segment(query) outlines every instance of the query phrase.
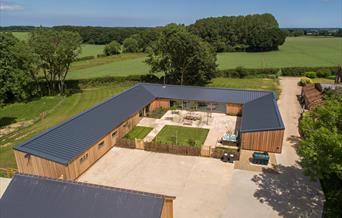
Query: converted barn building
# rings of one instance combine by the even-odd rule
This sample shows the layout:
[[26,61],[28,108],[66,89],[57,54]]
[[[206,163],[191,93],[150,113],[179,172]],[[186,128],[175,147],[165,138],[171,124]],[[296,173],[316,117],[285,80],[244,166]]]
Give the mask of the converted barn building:
[[193,102],[197,103],[197,110],[210,107],[210,111],[242,116],[239,133],[241,149],[273,152],[280,153],[282,149],[284,126],[278,108],[274,92],[265,91],[228,89],[182,86],[153,84],[138,84],[133,87],[86,111],[35,137],[15,147],[15,155],[19,172],[43,176],[73,180],[80,176],[84,171],[92,165],[117,143],[118,139],[122,137],[136,125],[144,114],[157,108],[169,108],[176,101],[181,101],[186,109]]
[[0,201],[0,214],[2,218],[16,218],[20,217],[31,218],[37,218],[41,217],[52,218],[74,218],[78,217],[87,218],[149,218],[173,218],[173,203],[174,197],[110,187],[89,184],[29,175],[16,174],[13,178],[6,190]]

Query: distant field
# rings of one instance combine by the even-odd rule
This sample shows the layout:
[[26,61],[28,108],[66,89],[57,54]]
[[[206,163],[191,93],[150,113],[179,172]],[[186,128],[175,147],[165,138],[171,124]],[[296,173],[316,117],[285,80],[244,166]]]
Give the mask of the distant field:
[[145,54],[141,54],[124,54],[108,57],[101,58],[97,58],[92,60],[84,61],[80,61],[73,64],[70,72],[67,77],[69,79],[75,79],[90,78],[110,76],[117,76],[140,75],[147,74],[149,71],[149,66],[144,63],[145,58]]
[[[103,53],[103,50],[105,45],[101,45],[87,44],[82,44],[82,50],[80,55],[79,56],[79,57],[90,56],[95,56]],[[21,40],[28,40],[29,36],[29,32],[12,32],[12,34],[16,37]]]
[[[336,66],[342,64],[342,38],[324,37],[288,37],[284,45],[280,47],[279,51],[266,52],[260,53],[235,52],[231,53],[218,53],[217,57],[218,69],[231,69],[240,66],[247,68],[260,68],[301,67],[330,66]],[[98,58],[96,61],[92,62],[94,65],[89,64],[81,69],[72,69],[68,77],[71,79],[90,78],[108,76],[119,76],[132,75],[147,74],[149,70],[149,66],[144,63],[145,55],[141,54],[138,59],[136,56],[129,56],[119,61],[112,58],[113,62],[107,61],[102,61],[103,58]],[[80,57],[100,54],[103,50],[104,45],[93,45],[85,44],[81,46],[83,49]],[[13,34],[19,38],[25,40],[28,36],[28,32],[14,32]]]
[[[259,53],[248,53],[244,52],[228,53],[220,53],[217,55],[218,69],[231,69],[240,66],[247,68],[270,68],[302,66],[302,67],[327,66],[336,66],[342,63],[342,38],[305,37],[292,37],[287,39],[286,43],[278,51]],[[149,70],[149,66],[144,63],[144,55],[139,58],[135,58],[131,60],[124,60],[121,62],[109,63],[105,63],[101,66],[98,65],[94,67],[89,66],[89,68],[73,72],[69,74],[69,78],[89,78],[107,76],[121,76],[128,75],[147,74]]]
[[218,54],[218,61],[219,69],[227,69],[234,68],[241,66],[248,68],[261,68],[284,67],[289,67],[300,66],[304,67],[325,66],[336,66],[342,63],[342,38],[314,37],[288,37],[283,46],[281,46],[279,51],[266,52],[262,53],[248,53],[244,52],[230,53],[222,53]]
[[90,56],[95,56],[99,54],[103,54],[103,50],[105,46],[106,45],[102,45],[86,44],[82,44],[82,48],[81,53],[79,56],[79,57]]

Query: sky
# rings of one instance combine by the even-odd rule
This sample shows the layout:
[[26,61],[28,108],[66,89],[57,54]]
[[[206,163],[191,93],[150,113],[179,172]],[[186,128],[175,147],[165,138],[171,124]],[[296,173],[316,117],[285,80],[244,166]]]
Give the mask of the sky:
[[197,19],[209,17],[243,15],[259,13],[270,13],[274,15],[278,21],[281,27],[338,27],[342,28],[342,0],[167,0],[169,1],[158,0],[63,0],[0,0],[0,26],[16,25],[51,26],[57,25],[108,26],[162,26],[169,23],[174,23],[189,24],[194,23]]

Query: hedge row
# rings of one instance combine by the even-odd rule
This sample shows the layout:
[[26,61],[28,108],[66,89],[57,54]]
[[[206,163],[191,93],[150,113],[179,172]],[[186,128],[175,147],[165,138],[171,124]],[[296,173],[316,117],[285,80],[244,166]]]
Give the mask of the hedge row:
[[284,76],[303,76],[305,72],[307,72],[311,71],[316,72],[324,70],[329,70],[332,74],[336,74],[336,73],[338,69],[337,67],[296,67],[274,68],[268,68],[262,69],[248,68],[238,67],[234,69],[220,70],[218,71],[216,76],[219,77],[235,77],[239,78],[250,77],[257,77],[272,76],[276,77],[281,75]]

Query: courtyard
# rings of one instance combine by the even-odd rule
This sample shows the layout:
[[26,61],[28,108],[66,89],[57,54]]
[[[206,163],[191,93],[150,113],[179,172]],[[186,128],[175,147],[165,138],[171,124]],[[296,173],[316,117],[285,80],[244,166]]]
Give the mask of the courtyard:
[[[145,137],[143,141],[149,142],[153,141],[159,133],[164,132],[166,126],[174,126],[185,127],[182,129],[186,131],[186,127],[190,127],[194,129],[193,131],[188,131],[188,137],[192,140],[200,142],[199,146],[201,146],[204,148],[213,148],[220,145],[219,142],[222,137],[227,133],[232,134],[237,134],[240,124],[240,117],[236,116],[230,116],[223,113],[211,113],[199,111],[177,110],[178,111],[169,110],[159,119],[147,117],[143,117],[137,126],[153,128]],[[194,131],[196,127],[197,131]]]
[[78,179],[78,181],[86,182],[96,184],[149,192],[176,196],[174,203],[174,217],[224,217],[223,213],[229,205],[229,201],[228,192],[231,185],[231,181],[233,169],[233,164],[227,164],[216,159],[190,156],[184,156],[149,152],[136,149],[127,149],[114,147],[104,156],[82,175]]

